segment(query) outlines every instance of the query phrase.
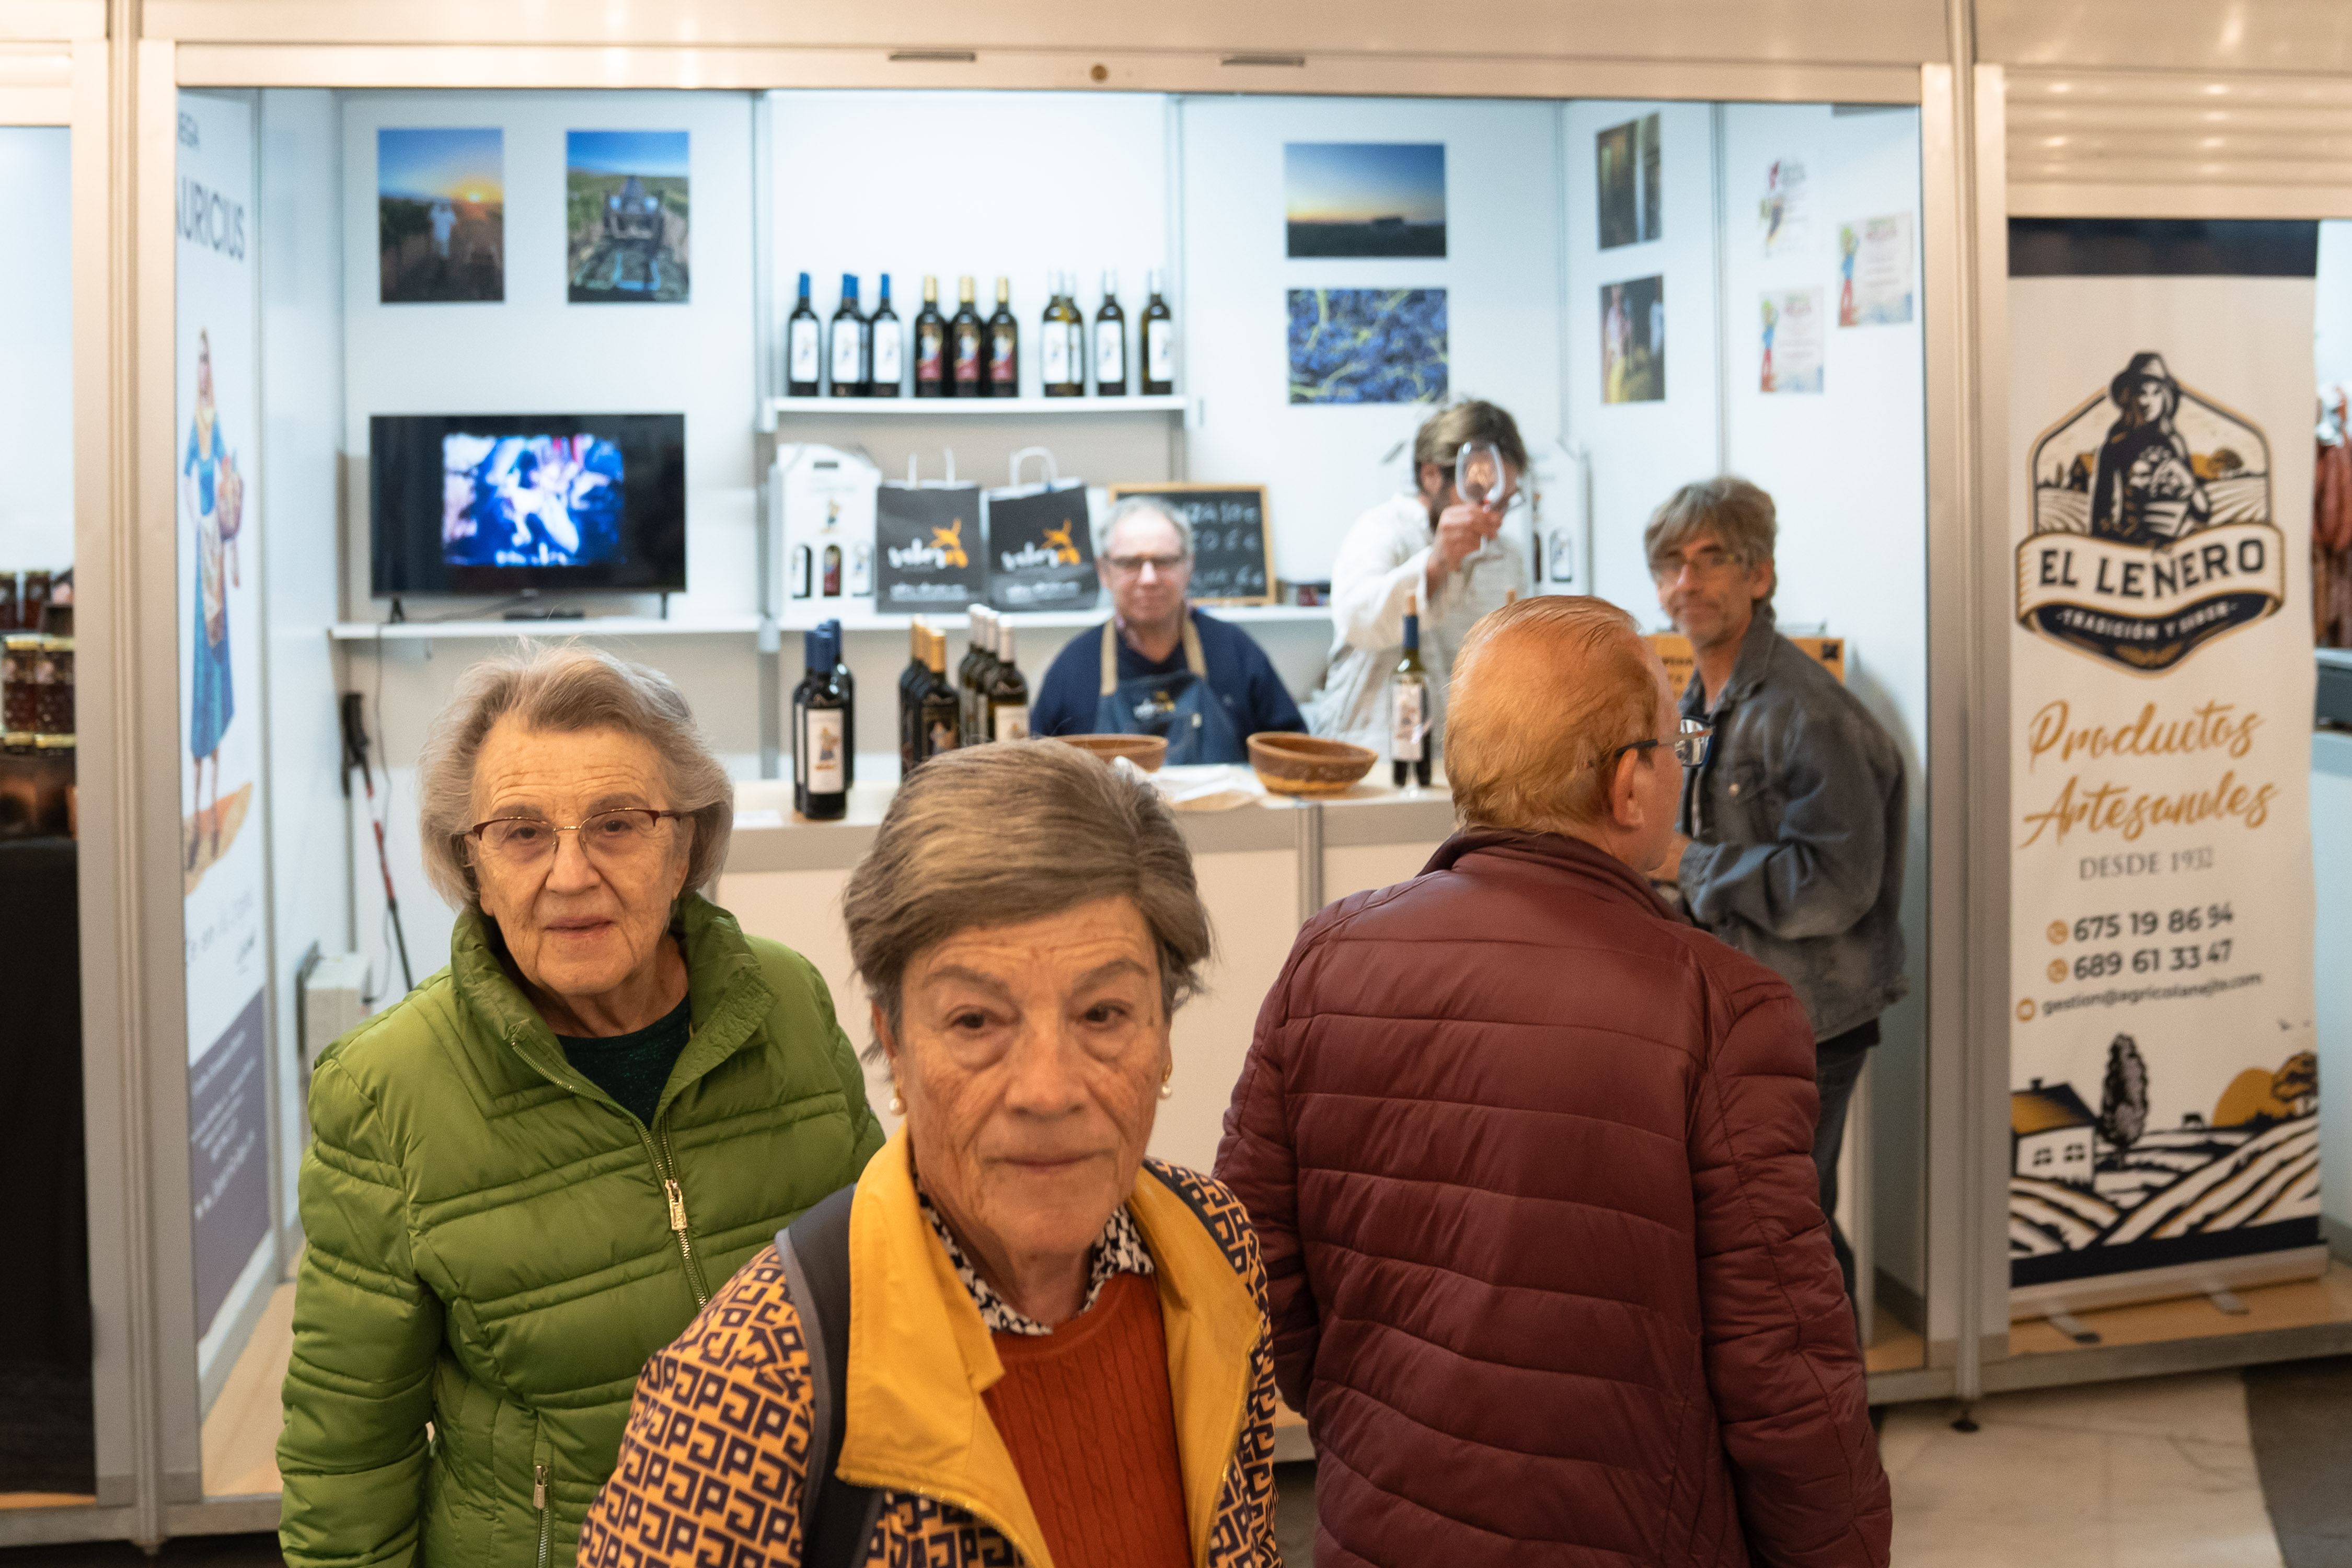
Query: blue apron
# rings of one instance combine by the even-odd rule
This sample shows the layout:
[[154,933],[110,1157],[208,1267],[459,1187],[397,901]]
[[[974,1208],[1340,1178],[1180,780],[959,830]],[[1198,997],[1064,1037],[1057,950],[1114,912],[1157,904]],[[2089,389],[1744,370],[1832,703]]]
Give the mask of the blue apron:
[[1115,623],[1106,623],[1102,631],[1101,682],[1095,724],[1096,732],[1159,735],[1168,739],[1166,764],[1238,763],[1248,760],[1244,742],[1205,679],[1205,662],[1195,626],[1187,612],[1181,637],[1188,669],[1119,679],[1118,674]]

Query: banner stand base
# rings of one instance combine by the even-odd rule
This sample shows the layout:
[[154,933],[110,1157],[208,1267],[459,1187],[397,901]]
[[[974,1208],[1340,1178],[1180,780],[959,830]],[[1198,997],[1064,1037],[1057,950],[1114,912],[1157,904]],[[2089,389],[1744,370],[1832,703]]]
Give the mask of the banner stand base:
[[2327,1269],[2328,1248],[2323,1245],[2013,1289],[2010,1300],[2011,1321],[2050,1318],[2175,1299],[2223,1294],[2239,1289],[2319,1278]]

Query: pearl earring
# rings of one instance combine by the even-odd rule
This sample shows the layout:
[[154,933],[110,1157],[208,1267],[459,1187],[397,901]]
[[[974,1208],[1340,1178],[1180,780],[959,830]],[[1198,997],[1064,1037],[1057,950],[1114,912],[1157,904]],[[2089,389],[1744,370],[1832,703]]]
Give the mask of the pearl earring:
[[1172,1100],[1172,1067],[1165,1077],[1159,1089],[1159,1098],[1163,1100]]
[[902,1095],[894,1084],[888,1106],[891,1115],[903,1117],[906,1111],[906,1106]]

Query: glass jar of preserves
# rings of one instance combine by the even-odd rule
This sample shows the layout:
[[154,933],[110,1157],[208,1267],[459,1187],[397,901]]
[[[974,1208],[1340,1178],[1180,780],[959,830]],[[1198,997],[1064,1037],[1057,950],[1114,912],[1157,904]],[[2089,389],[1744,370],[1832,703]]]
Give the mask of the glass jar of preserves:
[[76,732],[74,644],[72,638],[52,636],[44,639],[46,646],[36,655],[37,731],[53,735],[70,735]]
[[24,572],[18,607],[17,625],[27,632],[38,632],[44,629],[44,617],[52,589],[54,573],[45,570]]
[[38,729],[39,689],[37,684],[37,668],[46,638],[38,636],[19,634],[0,639],[0,731],[30,732]]
[[0,632],[14,630],[20,626],[18,609],[18,574],[13,570],[0,570]]

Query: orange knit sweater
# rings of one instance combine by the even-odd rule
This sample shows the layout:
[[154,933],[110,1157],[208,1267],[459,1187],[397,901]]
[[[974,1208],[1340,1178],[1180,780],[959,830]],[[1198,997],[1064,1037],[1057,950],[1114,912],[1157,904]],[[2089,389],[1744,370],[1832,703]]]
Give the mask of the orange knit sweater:
[[983,1396],[1035,1511],[1055,1568],[1190,1568],[1191,1557],[1162,1325],[1156,1282],[1148,1276],[1122,1272],[1107,1283],[1091,1309],[1045,1337],[998,1333],[992,1337],[1005,1373]]

